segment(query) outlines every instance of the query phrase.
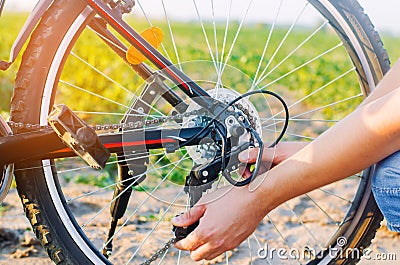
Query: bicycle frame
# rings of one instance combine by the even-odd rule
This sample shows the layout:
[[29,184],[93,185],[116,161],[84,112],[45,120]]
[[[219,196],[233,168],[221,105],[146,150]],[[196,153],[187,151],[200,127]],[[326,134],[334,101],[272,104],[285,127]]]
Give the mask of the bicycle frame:
[[[77,155],[64,145],[60,139],[52,129],[0,137],[0,153],[8,155],[0,157],[0,164],[8,164],[26,160],[50,159],[72,157]],[[137,150],[143,150],[176,147],[178,147],[190,140],[189,145],[196,145],[208,134],[210,130],[201,131],[203,127],[162,130],[143,130],[127,132],[122,137],[122,134],[104,135],[99,136],[101,143],[112,153],[123,153],[125,148]],[[124,136],[129,141],[124,140]],[[25,147],[29,145],[29,150]]]
[[214,112],[215,102],[208,93],[177,68],[159,52],[153,47],[124,21],[120,18],[117,15],[114,11],[100,0],[85,0],[93,10],[105,20],[112,27],[136,48],[159,69],[163,71],[168,78],[199,105],[212,113]]
[[[118,13],[100,0],[85,0],[92,9],[124,38],[137,49],[160,70],[177,86],[187,95],[203,108],[211,113],[218,113],[226,105],[210,97],[209,94],[176,67],[126,23]],[[24,133],[0,138],[0,153],[8,153],[7,157],[0,158],[0,164],[7,164],[29,159],[38,159],[68,157],[76,155],[63,144],[53,131],[41,131]],[[143,138],[143,131],[136,134],[131,132],[133,141],[127,142],[122,141],[121,135],[105,136],[99,136],[101,142],[113,153],[121,153],[125,147],[132,147],[140,149],[150,149],[165,148],[167,144],[178,146],[186,142],[190,139],[190,145],[197,145],[201,139],[210,132],[210,129],[200,131],[204,128],[190,128],[192,129],[170,130],[146,130]],[[5,70],[12,64],[24,44],[43,14],[52,5],[52,0],[40,0],[31,14],[13,45],[10,57],[10,62],[2,62],[2,69]],[[149,70],[142,62],[140,65],[133,65],[132,69],[145,79],[156,75]],[[167,95],[171,96],[176,105],[179,99],[173,98],[176,94],[171,89],[167,87]],[[114,35],[108,36],[115,41],[119,41]],[[27,144],[32,147],[30,150],[26,151]],[[25,150],[23,153],[17,150]]]
[[[100,0],[85,0],[92,9],[132,45],[136,48],[172,81],[176,85],[199,105],[205,109],[213,113],[216,107],[215,100],[212,99],[208,93],[176,67],[158,51],[153,47],[123,20],[121,16]],[[10,55],[10,62],[6,62],[2,61],[0,69],[5,70],[12,64],[26,41],[34,29],[34,28],[44,13],[50,6],[52,4],[52,0],[40,0],[32,12],[13,45]]]

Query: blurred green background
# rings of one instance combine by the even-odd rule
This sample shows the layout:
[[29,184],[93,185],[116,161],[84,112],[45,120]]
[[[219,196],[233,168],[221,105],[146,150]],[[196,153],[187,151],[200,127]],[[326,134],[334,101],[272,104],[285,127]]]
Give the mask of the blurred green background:
[[[0,22],[0,58],[6,61],[9,57],[9,52],[14,41],[19,31],[23,24],[27,14],[23,13],[12,13],[8,12],[1,17]],[[307,73],[313,71],[315,77],[315,71],[319,71],[318,66],[311,66],[304,69],[297,75],[290,78],[285,78],[280,84],[285,86],[289,84],[293,87],[304,89],[312,86],[319,82],[322,84],[328,80],[330,75],[334,76],[341,67],[345,67],[347,63],[345,58],[338,57],[333,54],[328,59],[335,60],[336,64],[326,64],[326,66],[333,67],[320,74],[320,80],[315,79],[309,80]],[[177,42],[183,45],[179,48],[181,58],[190,58],[193,60],[205,58],[208,52],[206,45],[198,45],[196,42],[191,45],[184,45],[194,39],[194,34],[201,34],[201,28],[191,28],[190,24],[183,24],[181,25],[174,25],[175,34],[180,38]],[[14,81],[21,57],[21,54],[12,67],[7,72],[0,72],[0,113],[7,118],[13,89]],[[257,54],[250,54],[244,47],[241,55],[233,54],[230,64],[242,70],[246,73],[253,73],[261,56]],[[400,56],[400,36],[380,33],[384,43],[393,64]],[[263,29],[259,26],[243,29],[247,41],[246,45],[262,45],[253,37],[259,35],[257,32]],[[90,71],[84,71],[84,69],[75,69],[74,77],[76,82],[80,83],[79,76],[84,84],[80,85],[85,87],[93,81],[94,75],[90,76]],[[320,35],[312,40],[315,42],[315,49],[328,49],[331,43],[330,34],[326,32],[326,36]],[[77,95],[65,97],[65,103],[73,109],[80,109],[80,105],[85,104],[85,100],[82,100],[81,95],[74,93]],[[130,89],[133,89],[141,84],[139,79],[132,80],[123,76],[118,78],[122,80],[127,80],[125,86]],[[88,44],[93,36],[88,36],[79,41],[86,42],[80,47],[87,47],[84,52],[77,50],[81,53],[90,53],[92,49],[97,49],[85,44]],[[297,30],[293,39],[302,39],[310,33],[306,28],[303,32]],[[285,66],[281,67],[270,76],[271,80],[278,77],[283,73],[287,73]],[[295,56],[287,67],[300,64],[304,61],[304,58]],[[96,84],[96,89],[103,90],[108,86],[108,82],[100,83],[97,79]],[[115,71],[119,67],[123,67],[119,64],[113,64],[114,69],[107,69],[111,72],[122,75],[123,71]],[[105,63],[100,60],[93,62],[96,67],[103,68],[101,65]],[[284,32],[278,32],[274,37],[277,42]],[[112,95],[116,100],[120,100],[123,95]],[[168,32],[167,25],[157,25],[164,28],[164,32]],[[145,28],[145,22],[141,27],[139,24],[138,29]],[[315,53],[315,50],[309,50],[310,54]],[[348,87],[353,84],[341,84]],[[238,44],[239,50],[241,44],[239,40]],[[174,54],[172,50],[169,50],[170,54]],[[283,51],[281,56],[286,55]],[[246,68],[240,67],[245,64]],[[79,75],[75,74],[78,72],[82,73]],[[279,55],[276,60],[280,60]],[[64,73],[65,77],[69,73]],[[316,102],[320,104],[323,102]]]
[[[132,97],[127,95],[123,90],[112,89],[116,84],[98,74],[83,63],[79,63],[80,59],[84,59],[92,65],[119,82],[117,86],[121,86],[130,91],[136,91],[143,83],[122,60],[116,58],[100,40],[91,31],[81,37],[73,50],[73,54],[68,60],[61,78],[65,81],[99,94],[114,101],[128,104]],[[314,63],[310,64],[278,82],[276,88],[285,91],[291,90],[298,98],[308,94],[314,89],[323,86],[352,67],[343,50],[335,50]],[[57,100],[75,110],[82,110],[81,116],[89,123],[117,123],[122,116],[102,115],[86,116],[85,112],[97,112],[104,111],[122,113],[126,111],[123,107],[109,102],[105,102],[85,92],[79,91],[64,84],[60,84]],[[256,71],[261,55],[249,50],[248,46],[262,52],[263,43],[258,36],[265,36],[266,26],[254,24],[242,29],[242,37],[238,40],[229,64],[244,73],[250,75]],[[306,62],[315,56],[322,53],[338,43],[337,37],[330,31],[326,30],[321,32],[310,40],[306,48],[300,50],[271,74],[265,82],[272,82],[292,69]],[[173,24],[175,37],[181,59],[202,60],[209,57],[208,47],[205,42],[192,41],[203,35],[201,27],[189,23],[183,24]],[[3,61],[8,59],[11,47],[28,14],[24,13],[12,13],[8,12],[0,18],[0,57]],[[323,106],[340,99],[357,93],[357,80],[354,73],[335,82],[334,86],[324,91],[324,96],[311,97],[304,103],[306,107]],[[21,54],[17,60],[7,72],[0,72],[0,112],[4,117],[8,118],[14,82],[21,58]],[[275,62],[279,62],[283,59],[298,45],[312,33],[313,29],[304,27],[296,30],[291,34],[291,38],[276,56]],[[400,36],[381,33],[383,41],[393,64],[400,56]],[[324,119],[336,119],[333,113],[340,113],[342,117],[352,110],[350,105],[357,102],[348,102],[323,110]],[[213,67],[201,67],[201,72],[195,64],[187,64],[185,69],[186,73],[197,81],[196,75],[199,71],[203,80],[214,71]],[[240,87],[244,82],[235,78],[243,78],[243,74],[236,76],[236,72],[232,72],[226,71],[225,77],[233,80],[229,81],[230,87],[242,93],[248,87]],[[270,42],[277,46],[286,33],[286,29],[277,28]],[[116,168],[112,167],[104,172],[106,181],[100,180],[98,186],[107,185]],[[166,45],[166,49],[172,60],[176,61],[173,45]],[[178,175],[171,174],[170,179],[178,183],[182,182],[182,174],[178,172]],[[143,21],[134,25],[139,32],[149,26]],[[157,23],[167,36],[168,28],[167,23]],[[91,180],[87,176],[76,181],[84,183]],[[218,31],[224,32],[224,26],[220,25]],[[172,161],[177,161],[177,158],[168,157]],[[66,180],[76,177],[65,176]],[[160,158],[154,155],[154,160]],[[210,27],[206,31],[213,31]],[[98,180],[97,175],[94,180]]]

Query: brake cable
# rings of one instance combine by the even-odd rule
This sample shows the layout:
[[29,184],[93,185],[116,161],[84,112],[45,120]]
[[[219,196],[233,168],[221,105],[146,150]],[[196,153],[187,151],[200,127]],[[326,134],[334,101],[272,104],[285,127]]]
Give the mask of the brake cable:
[[[275,97],[282,105],[284,109],[285,115],[285,119],[283,127],[279,135],[275,141],[267,147],[270,148],[275,147],[280,141],[283,137],[286,132],[288,126],[289,120],[289,110],[287,105],[281,96],[271,91],[265,90],[254,90],[246,93],[236,98],[227,104],[203,129],[179,147],[183,147],[189,144],[198,137],[204,132],[213,124],[214,124],[221,115],[238,101],[255,94],[266,94]],[[234,186],[244,186],[250,183],[258,174],[262,159],[264,143],[256,131],[248,124],[244,124],[248,122],[246,120],[242,121],[239,121],[252,136],[256,138],[259,148],[256,162],[254,168],[250,177],[242,181],[236,181],[231,178],[228,172],[224,170],[222,173],[225,178]],[[226,142],[225,138],[221,133],[220,129],[216,125],[217,130],[221,137],[222,146],[223,150],[223,156],[221,156],[222,161],[222,165],[226,165]]]

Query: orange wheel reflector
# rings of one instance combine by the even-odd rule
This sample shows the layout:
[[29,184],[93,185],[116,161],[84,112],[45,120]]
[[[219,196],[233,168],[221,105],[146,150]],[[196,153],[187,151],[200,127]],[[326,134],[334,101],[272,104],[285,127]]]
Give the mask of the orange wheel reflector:
[[[141,35],[145,40],[155,48],[157,49],[160,45],[163,39],[164,35],[161,29],[157,27],[150,27],[142,32]],[[138,50],[133,46],[131,46],[128,50],[126,56],[127,61],[132,64],[136,65],[141,63],[146,60],[146,57]]]

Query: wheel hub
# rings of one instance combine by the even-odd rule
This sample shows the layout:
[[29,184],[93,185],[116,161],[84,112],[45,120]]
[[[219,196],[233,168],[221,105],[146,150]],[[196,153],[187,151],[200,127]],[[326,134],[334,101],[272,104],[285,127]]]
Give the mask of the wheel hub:
[[[204,138],[200,145],[194,146],[190,146],[186,147],[187,152],[194,162],[196,164],[203,164],[210,160],[212,160],[215,156],[220,147],[210,138]],[[257,111],[253,104],[247,99],[243,99],[232,106],[232,110],[240,110],[243,114],[250,122],[253,128],[261,135],[261,122]],[[215,88],[207,91],[211,97],[217,99],[227,105],[241,95],[241,94],[233,90],[225,88]],[[186,118],[184,121],[185,127],[192,127],[197,126],[202,127],[207,125],[211,120],[211,118],[205,117],[197,117],[195,118]],[[222,121],[226,127],[227,131],[227,137],[231,137],[231,132],[234,127],[239,125],[239,123],[234,115],[232,115],[227,117]],[[200,108],[196,103],[191,103],[187,111],[192,111]],[[241,143],[248,140],[248,136],[245,134],[239,138]]]

